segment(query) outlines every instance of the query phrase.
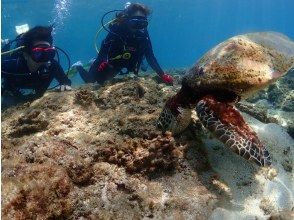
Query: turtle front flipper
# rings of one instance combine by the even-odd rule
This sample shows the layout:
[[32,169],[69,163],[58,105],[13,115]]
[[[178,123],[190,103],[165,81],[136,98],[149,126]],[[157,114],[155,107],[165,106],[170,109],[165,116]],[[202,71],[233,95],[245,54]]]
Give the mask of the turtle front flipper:
[[197,103],[196,110],[199,118],[203,125],[211,132],[221,141],[232,150],[236,153],[248,160],[254,161],[256,163],[261,166],[267,166],[271,164],[271,159],[269,153],[265,147],[258,138],[256,133],[247,125],[239,111],[232,106],[228,103],[219,102],[212,96],[205,96]]

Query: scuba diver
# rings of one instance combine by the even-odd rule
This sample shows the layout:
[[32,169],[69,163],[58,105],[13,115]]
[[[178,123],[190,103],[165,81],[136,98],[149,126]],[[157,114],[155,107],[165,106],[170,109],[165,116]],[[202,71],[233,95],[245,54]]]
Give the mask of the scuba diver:
[[[128,3],[124,10],[115,10],[105,13],[101,20],[103,28],[109,32],[105,39],[102,42],[98,56],[91,66],[89,72],[84,69],[81,62],[77,62],[74,66],[80,74],[81,78],[87,83],[97,82],[101,84],[107,80],[111,79],[118,74],[128,74],[130,71],[137,75],[143,60],[145,58],[151,67],[160,77],[167,84],[173,84],[173,78],[162,70],[155,57],[152,48],[152,46],[149,35],[147,30],[148,22],[147,18],[150,14],[150,10],[144,5],[136,3]],[[103,19],[107,14],[116,11],[121,11],[116,16],[116,18],[110,24],[108,29],[104,26]]]
[[[54,45],[53,47],[52,27],[37,26],[18,36],[17,35],[16,39],[10,42],[3,47],[1,52],[2,56],[1,64],[2,82],[1,88],[2,92],[2,108],[6,108],[19,103],[33,100],[42,96],[48,88],[53,79],[57,80],[59,84],[58,90],[60,91],[71,90],[71,82],[66,75],[58,61],[54,59],[54,58],[57,53],[59,61],[59,56]],[[16,44],[16,48],[10,50],[10,46],[14,43]]]

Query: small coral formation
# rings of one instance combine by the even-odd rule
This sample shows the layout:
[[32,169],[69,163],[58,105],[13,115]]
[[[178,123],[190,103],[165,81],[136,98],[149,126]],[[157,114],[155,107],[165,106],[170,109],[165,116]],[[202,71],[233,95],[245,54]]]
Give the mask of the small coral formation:
[[176,146],[175,140],[169,135],[164,136],[158,136],[151,140],[126,140],[120,145],[109,142],[109,144],[114,144],[110,147],[103,149],[98,153],[97,160],[99,161],[103,161],[119,165],[125,167],[127,172],[132,173],[141,173],[150,175],[159,172],[172,170],[178,166],[179,160],[183,158],[182,152],[179,146]]
[[20,116],[17,120],[12,122],[12,130],[10,134],[13,137],[20,137],[24,135],[28,135],[41,131],[45,130],[49,124],[48,120],[46,119],[46,115],[40,110],[33,110],[29,112]]
[[93,103],[95,99],[95,97],[94,93],[86,89],[80,89],[82,90],[78,90],[75,94],[75,103],[76,103],[84,107],[87,107]]

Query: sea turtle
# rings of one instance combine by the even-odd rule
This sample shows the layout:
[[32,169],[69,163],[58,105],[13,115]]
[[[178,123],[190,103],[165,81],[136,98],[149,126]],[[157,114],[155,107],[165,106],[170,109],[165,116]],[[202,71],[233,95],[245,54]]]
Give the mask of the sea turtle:
[[259,165],[266,166],[271,164],[271,159],[269,153],[266,148],[261,142],[254,131],[247,125],[239,111],[232,105],[242,99],[246,99],[257,91],[264,88],[286,73],[294,65],[294,42],[282,34],[271,32],[260,32],[235,36],[219,44],[208,52],[193,66],[187,71],[182,81],[182,86],[179,92],[167,101],[164,108],[159,117],[157,124],[158,128],[164,131],[168,130],[174,133],[179,133],[187,127],[191,119],[191,112],[194,108],[202,124],[222,142],[232,150],[248,160],[252,160]]

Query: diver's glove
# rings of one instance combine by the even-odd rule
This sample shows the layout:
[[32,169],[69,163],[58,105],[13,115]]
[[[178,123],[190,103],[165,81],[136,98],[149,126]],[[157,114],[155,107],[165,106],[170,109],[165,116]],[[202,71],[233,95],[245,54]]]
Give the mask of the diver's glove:
[[105,61],[101,62],[101,63],[98,68],[98,71],[101,72],[105,71],[108,67],[112,67],[112,65],[110,65],[108,61]]
[[58,86],[56,90],[62,92],[67,91],[71,91],[72,90],[71,86],[67,85],[61,85],[59,86]]
[[173,77],[166,73],[165,73],[160,76],[161,78],[166,84],[173,85],[173,81],[174,81]]

